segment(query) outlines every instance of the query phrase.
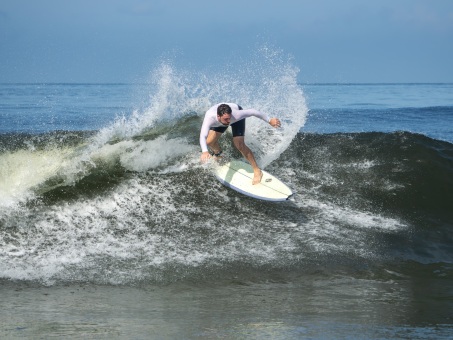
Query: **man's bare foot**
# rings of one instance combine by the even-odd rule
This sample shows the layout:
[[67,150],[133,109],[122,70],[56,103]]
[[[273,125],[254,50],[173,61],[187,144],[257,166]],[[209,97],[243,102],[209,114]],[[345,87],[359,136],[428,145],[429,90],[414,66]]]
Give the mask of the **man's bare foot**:
[[252,183],[252,185],[255,185],[260,183],[263,176],[263,174],[261,170],[259,169],[255,170],[254,171],[254,177]]

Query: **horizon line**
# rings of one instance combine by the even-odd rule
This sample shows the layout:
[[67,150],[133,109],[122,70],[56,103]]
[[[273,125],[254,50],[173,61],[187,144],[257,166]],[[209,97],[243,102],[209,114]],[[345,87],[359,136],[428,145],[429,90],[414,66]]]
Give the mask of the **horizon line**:
[[[297,82],[298,85],[449,85],[453,84],[453,82],[312,82],[306,81],[308,82]],[[0,82],[0,85],[148,85],[153,83],[139,82]]]

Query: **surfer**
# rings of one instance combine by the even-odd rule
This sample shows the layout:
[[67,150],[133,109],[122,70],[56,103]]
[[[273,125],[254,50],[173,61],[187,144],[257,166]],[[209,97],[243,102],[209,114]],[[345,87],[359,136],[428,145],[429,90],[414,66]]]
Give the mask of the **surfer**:
[[213,156],[218,157],[221,155],[222,151],[218,143],[220,137],[231,124],[233,139],[233,144],[247,160],[253,168],[254,172],[254,176],[252,184],[259,184],[263,175],[261,170],[257,164],[254,155],[244,142],[245,128],[245,118],[253,116],[261,119],[267,122],[272,126],[276,128],[281,126],[279,118],[269,118],[266,114],[254,109],[247,109],[243,110],[238,104],[230,103],[221,103],[213,106],[206,112],[200,133],[200,143],[202,151],[201,161],[205,162]]

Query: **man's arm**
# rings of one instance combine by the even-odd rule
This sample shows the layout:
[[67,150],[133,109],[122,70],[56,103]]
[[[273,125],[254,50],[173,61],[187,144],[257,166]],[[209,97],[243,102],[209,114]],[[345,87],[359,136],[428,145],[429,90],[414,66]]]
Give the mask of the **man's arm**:
[[252,116],[256,117],[265,121],[275,128],[281,127],[281,123],[279,119],[274,117],[269,119],[268,115],[255,109],[247,109],[245,110],[235,111],[235,117],[239,120],[243,118],[251,117]]
[[202,128],[201,128],[199,140],[202,151],[203,152],[208,152],[207,139],[208,134],[210,129],[210,123],[209,125],[208,119],[205,119],[202,125]]
[[241,119],[253,116],[261,119],[267,122],[269,122],[269,118],[266,114],[255,109],[246,109],[242,110],[234,110],[234,112],[233,114],[237,121],[241,120]]

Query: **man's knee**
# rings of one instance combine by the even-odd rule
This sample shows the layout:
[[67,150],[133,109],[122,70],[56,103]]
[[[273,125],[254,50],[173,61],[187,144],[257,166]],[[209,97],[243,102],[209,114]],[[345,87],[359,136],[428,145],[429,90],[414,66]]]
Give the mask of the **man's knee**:
[[208,146],[215,145],[216,145],[219,139],[222,134],[222,133],[211,130],[208,135],[206,141]]
[[233,139],[233,143],[236,148],[240,151],[244,151],[247,147],[244,141],[244,138],[242,137],[234,137]]

